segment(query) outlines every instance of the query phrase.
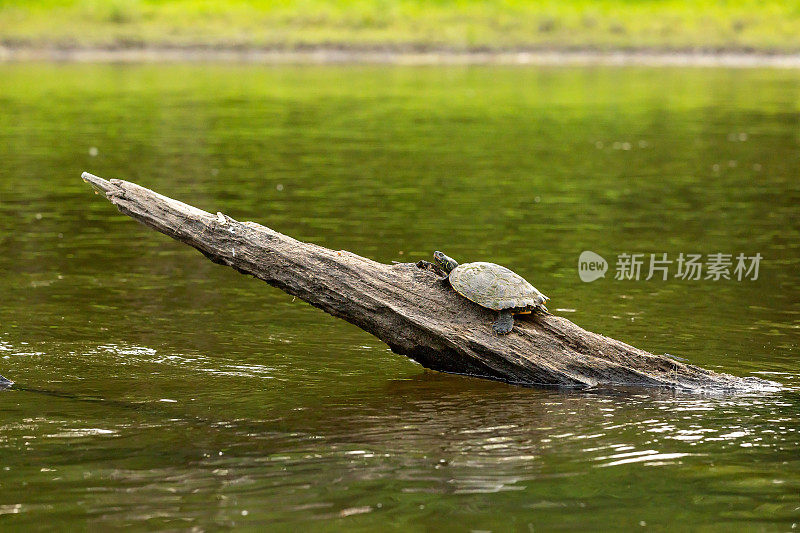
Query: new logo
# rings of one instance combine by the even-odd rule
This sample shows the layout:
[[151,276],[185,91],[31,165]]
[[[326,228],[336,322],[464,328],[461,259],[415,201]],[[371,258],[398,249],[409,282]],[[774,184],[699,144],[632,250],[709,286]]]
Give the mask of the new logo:
[[584,251],[579,255],[578,270],[580,279],[584,282],[591,282],[605,276],[608,269],[608,264],[603,257],[591,251]]

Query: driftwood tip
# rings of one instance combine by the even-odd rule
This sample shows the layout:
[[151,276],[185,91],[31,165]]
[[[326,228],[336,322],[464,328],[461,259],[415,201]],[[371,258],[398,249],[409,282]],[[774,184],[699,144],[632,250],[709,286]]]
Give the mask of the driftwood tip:
[[84,171],[81,175],[81,178],[92,186],[97,192],[107,193],[117,188],[112,184],[112,183],[104,179],[92,174]]

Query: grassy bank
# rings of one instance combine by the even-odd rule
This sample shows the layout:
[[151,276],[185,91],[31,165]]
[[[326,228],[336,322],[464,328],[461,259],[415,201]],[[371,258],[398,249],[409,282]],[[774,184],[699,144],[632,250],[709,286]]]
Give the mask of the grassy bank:
[[8,45],[34,47],[204,46],[221,47],[281,47],[326,46],[471,49],[531,48],[658,49],[715,49],[789,52],[800,51],[800,0],[644,0],[575,0],[532,2],[517,0],[378,0],[374,1],[314,0],[0,0],[0,41]]

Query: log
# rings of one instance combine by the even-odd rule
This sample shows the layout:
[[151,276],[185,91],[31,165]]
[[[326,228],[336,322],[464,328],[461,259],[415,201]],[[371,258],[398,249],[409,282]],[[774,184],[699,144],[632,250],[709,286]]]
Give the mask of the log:
[[499,337],[490,328],[496,314],[467,300],[441,282],[434,273],[413,263],[383,264],[344,250],[337,251],[297,240],[254,222],[241,222],[219,212],[213,214],[162,195],[131,182],[116,179],[108,180],[83,172],[82,177],[122,212],[147,226],[199,250],[210,260],[253,276],[332,315],[344,319],[382,340],[396,353],[405,355],[427,368],[443,372],[473,376],[529,386],[588,387],[661,387],[696,392],[731,392],[775,389],[779,384],[753,377],[738,377],[709,370],[650,353],[605,336],[586,331],[565,318],[543,312],[519,317],[511,334]]

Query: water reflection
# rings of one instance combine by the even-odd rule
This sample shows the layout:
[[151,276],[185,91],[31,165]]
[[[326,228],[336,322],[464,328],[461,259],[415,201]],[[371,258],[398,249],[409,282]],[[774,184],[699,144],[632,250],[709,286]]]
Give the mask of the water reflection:
[[[3,425],[3,446],[22,452],[7,463],[9,479],[32,478],[68,485],[78,473],[84,490],[102,490],[105,503],[95,502],[91,507],[103,517],[115,509],[110,525],[140,517],[136,509],[156,496],[165,515],[186,507],[185,497],[193,493],[217,494],[221,499],[216,513],[241,520],[241,509],[228,501],[248,502],[241,507],[257,514],[268,508],[252,499],[280,498],[283,518],[322,519],[383,510],[394,506],[384,487],[389,484],[406,495],[469,495],[527,491],[565,484],[577,488],[583,483],[614,482],[618,475],[593,472],[632,467],[668,468],[686,482],[720,484],[731,490],[746,490],[765,481],[765,473],[775,488],[797,486],[799,402],[796,392],[760,398],[700,398],[667,393],[626,394],[615,391],[572,393],[526,389],[426,373],[389,383],[381,390],[356,390],[301,409],[275,414],[266,403],[262,418],[230,418],[218,410],[196,407],[185,397],[174,404],[101,401],[107,416],[101,428],[76,421],[69,413],[86,412],[83,397],[65,397],[44,416]],[[531,509],[599,504],[602,492],[579,501],[528,500]],[[749,472],[745,466],[760,456],[787,465],[781,473]],[[18,404],[42,401],[38,391],[9,392]],[[126,444],[113,455],[106,453],[106,439],[121,439]],[[361,506],[332,495],[353,489]],[[19,507],[21,513],[36,511],[36,505]],[[49,462],[34,464],[33,457],[50,457]],[[144,457],[138,451],[142,445],[150,451]],[[204,519],[201,511],[189,523]]]
[[[138,518],[137,506],[148,507],[149,498],[159,496],[159,506],[167,516],[186,505],[186,496],[195,493],[218,494],[220,504],[215,511],[232,520],[242,519],[241,509],[263,514],[268,508],[253,499],[280,498],[283,519],[324,519],[385,510],[397,505],[388,494],[457,496],[513,492],[546,493],[543,487],[596,485],[617,482],[616,469],[651,468],[655,473],[635,475],[656,480],[657,470],[668,469],[685,483],[708,484],[736,493],[766,486],[777,499],[776,510],[788,514],[792,502],[784,488],[797,486],[800,399],[795,391],[763,397],[697,397],[664,392],[599,391],[579,393],[526,389],[424,372],[408,379],[391,381],[380,390],[363,389],[332,396],[319,404],[277,413],[265,403],[262,418],[227,417],[225,411],[195,405],[186,397],[173,404],[126,402],[66,395],[44,416],[3,424],[3,446],[21,452],[8,462],[8,479],[33,478],[68,485],[78,478],[85,490],[103,491],[105,503],[95,502],[91,507],[102,516],[117,508],[109,524],[119,524],[119,505],[126,521]],[[598,505],[606,497],[602,491],[578,500],[526,499],[531,510]],[[101,402],[107,415],[101,428],[76,421],[69,413],[87,412],[84,403],[91,407]],[[752,471],[746,466],[762,457],[785,464],[781,472]],[[18,405],[41,401],[41,390],[8,392]],[[107,439],[122,439],[114,455],[107,454]],[[359,496],[355,500],[334,496],[352,490]],[[35,506],[21,506],[16,512],[35,512]],[[34,464],[34,458],[50,457],[49,462]],[[146,456],[139,454],[142,445],[149,450]],[[200,512],[189,523],[204,519]]]

